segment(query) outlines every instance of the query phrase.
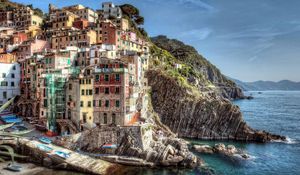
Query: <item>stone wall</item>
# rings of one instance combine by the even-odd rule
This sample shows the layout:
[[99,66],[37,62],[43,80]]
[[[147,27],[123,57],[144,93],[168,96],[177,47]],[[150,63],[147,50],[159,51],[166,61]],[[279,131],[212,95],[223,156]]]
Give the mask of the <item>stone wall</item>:
[[102,126],[98,126],[90,130],[84,131],[68,138],[66,137],[62,137],[62,139],[58,139],[57,142],[58,144],[73,150],[78,149],[89,152],[105,153],[114,154],[116,150],[112,149],[102,149],[101,146],[105,144],[117,144],[115,145],[119,146],[121,142],[121,139],[127,134],[133,137],[134,139],[133,145],[138,148],[143,149],[143,144],[141,132],[141,127],[139,126],[122,126],[124,127],[116,126],[110,126],[104,125]]

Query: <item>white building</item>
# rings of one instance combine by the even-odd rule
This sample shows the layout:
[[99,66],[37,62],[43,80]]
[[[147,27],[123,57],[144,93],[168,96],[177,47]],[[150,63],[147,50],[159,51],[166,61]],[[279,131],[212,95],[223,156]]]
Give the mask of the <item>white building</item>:
[[20,89],[19,85],[20,79],[20,67],[18,63],[0,63],[0,105],[2,105],[6,102],[13,97],[17,96],[15,95],[20,95]]
[[103,4],[102,2],[103,16],[106,20],[107,19],[110,17],[114,17],[118,19],[122,18],[122,11],[120,7],[119,6],[115,6],[112,2],[104,2]]

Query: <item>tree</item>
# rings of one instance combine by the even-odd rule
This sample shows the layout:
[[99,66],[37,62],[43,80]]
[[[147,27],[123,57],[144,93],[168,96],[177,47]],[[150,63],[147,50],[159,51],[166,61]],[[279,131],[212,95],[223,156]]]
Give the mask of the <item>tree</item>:
[[144,36],[147,37],[148,35],[148,34],[145,30],[144,28],[138,28],[139,32]]
[[140,16],[136,16],[135,20],[133,21],[135,21],[137,25],[143,25],[144,23],[144,17]]
[[44,16],[42,15],[44,15],[42,10],[38,8],[34,8],[33,11],[34,11],[34,15],[36,15],[42,17]]
[[25,5],[28,7],[32,9],[33,9],[33,5],[31,4],[27,4],[29,5]]
[[121,5],[120,7],[123,13],[130,17],[131,18],[135,16],[139,16],[139,10],[137,8],[130,4],[123,4],[125,5]]

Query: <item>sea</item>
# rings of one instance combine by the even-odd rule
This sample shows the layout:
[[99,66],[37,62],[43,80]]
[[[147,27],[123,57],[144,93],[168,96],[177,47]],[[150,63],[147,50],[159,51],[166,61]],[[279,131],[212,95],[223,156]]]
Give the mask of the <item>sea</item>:
[[[243,114],[244,119],[253,129],[264,130],[276,134],[284,135],[288,138],[286,142],[274,142],[262,144],[256,143],[214,141],[190,140],[191,145],[196,144],[204,144],[213,145],[221,142],[226,145],[231,144],[245,151],[250,155],[250,159],[244,160],[231,159],[216,155],[201,154],[194,152],[197,156],[201,157],[206,162],[206,168],[196,168],[192,170],[188,169],[166,168],[161,169],[159,168],[154,169],[144,168],[132,168],[125,174],[132,175],[173,175],[177,174],[184,175],[203,175],[207,174],[226,175],[300,175],[300,91],[251,91],[245,93],[254,97],[252,100],[240,100],[234,101],[234,104],[239,106]],[[56,175],[65,175],[76,174],[78,173],[66,172],[55,172]],[[52,170],[48,170],[49,174],[53,174]],[[46,170],[43,174],[48,174]]]

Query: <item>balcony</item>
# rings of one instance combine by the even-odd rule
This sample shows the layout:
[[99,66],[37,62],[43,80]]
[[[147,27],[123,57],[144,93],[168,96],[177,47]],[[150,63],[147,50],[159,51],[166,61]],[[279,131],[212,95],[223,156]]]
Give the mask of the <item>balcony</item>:
[[124,68],[95,68],[95,71],[93,72],[98,73],[119,73],[128,72],[128,69]]

